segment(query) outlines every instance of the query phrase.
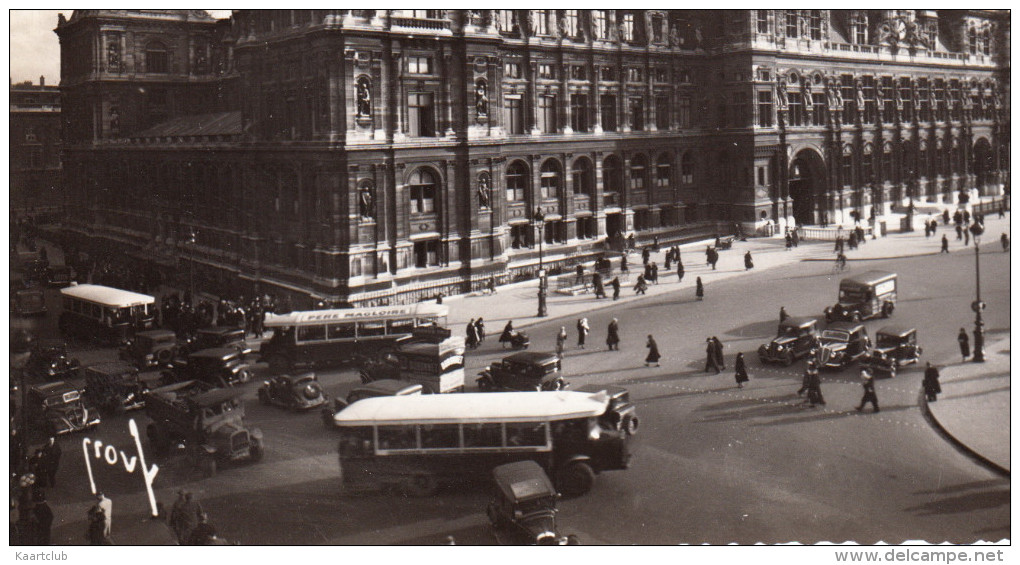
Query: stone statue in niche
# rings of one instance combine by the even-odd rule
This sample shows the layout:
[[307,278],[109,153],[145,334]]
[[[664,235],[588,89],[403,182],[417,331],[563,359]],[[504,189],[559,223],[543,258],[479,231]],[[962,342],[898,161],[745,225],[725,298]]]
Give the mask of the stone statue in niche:
[[119,110],[115,107],[110,108],[110,127],[111,131],[115,133],[119,132]]
[[375,217],[374,202],[374,194],[371,186],[366,184],[361,186],[358,199],[359,207],[359,213],[362,218],[370,219]]
[[783,110],[787,110],[789,104],[788,99],[787,88],[785,80],[781,77],[778,79],[777,94],[779,109]]
[[108,69],[112,71],[119,71],[121,65],[120,50],[120,46],[115,37],[109,45],[107,49],[108,53]]
[[860,79],[855,82],[855,98],[857,106],[857,111],[864,111],[865,103],[863,87],[863,83]]
[[365,78],[360,78],[357,83],[357,90],[356,94],[357,98],[357,112],[360,117],[370,117],[372,114],[372,108],[370,88],[370,82]]
[[487,209],[491,207],[491,189],[489,177],[486,175],[481,175],[478,180],[478,195],[480,208]]
[[478,117],[487,116],[488,115],[488,101],[486,83],[483,81],[478,81],[476,84],[475,99],[475,104]]

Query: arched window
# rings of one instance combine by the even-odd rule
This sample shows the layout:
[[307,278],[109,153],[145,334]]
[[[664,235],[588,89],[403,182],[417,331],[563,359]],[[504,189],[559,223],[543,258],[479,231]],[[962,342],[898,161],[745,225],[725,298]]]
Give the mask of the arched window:
[[619,157],[611,155],[603,161],[603,188],[604,192],[620,192],[623,188],[623,172]]
[[874,182],[875,178],[873,149],[870,143],[864,146],[862,154],[861,172],[862,184],[869,185]]
[[409,188],[410,214],[423,214],[435,212],[435,204],[438,185],[434,173],[428,169],[417,169],[411,175],[408,182]]
[[644,189],[646,186],[647,164],[647,160],[645,156],[641,154],[632,156],[630,168],[630,188],[637,190]]
[[692,184],[694,175],[694,165],[693,156],[691,151],[686,151],[681,158],[681,182],[684,184]]
[[528,182],[528,168],[520,161],[516,161],[507,168],[506,179],[507,201],[512,202],[523,201],[526,197]]
[[548,159],[542,165],[540,169],[541,193],[542,198],[557,198],[559,195],[559,189],[561,180],[561,171],[559,163],[556,159]]
[[667,153],[663,153],[659,157],[656,163],[655,182],[656,186],[661,187],[667,187],[670,185],[671,171],[671,155]]
[[842,177],[841,181],[843,186],[853,186],[854,153],[852,147],[849,143],[843,146],[841,165],[841,173]]
[[169,73],[169,55],[166,48],[162,43],[156,42],[152,42],[147,45],[145,49],[145,72],[150,73]]
[[589,196],[594,195],[594,173],[591,161],[584,157],[576,159],[573,165],[572,174],[573,185],[575,194],[581,194]]

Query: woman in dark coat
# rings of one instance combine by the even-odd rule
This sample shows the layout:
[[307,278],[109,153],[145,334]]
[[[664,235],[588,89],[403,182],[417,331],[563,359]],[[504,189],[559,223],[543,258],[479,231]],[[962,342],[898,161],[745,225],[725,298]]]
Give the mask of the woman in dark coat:
[[714,370],[716,375],[720,373],[720,369],[718,363],[718,358],[715,344],[711,337],[706,339],[706,360],[705,371]]
[[735,363],[735,378],[738,388],[743,388],[743,383],[748,382],[749,380],[746,369],[743,353],[739,352],[737,355]]
[[608,327],[606,343],[609,350],[618,350],[618,345],[620,341],[618,320],[617,318],[613,318]]
[[698,300],[703,300],[704,296],[704,287],[700,277],[697,277],[696,282],[696,296]]
[[754,266],[752,256],[749,250],[745,253],[744,258],[745,270],[751,270]]
[[932,402],[937,401],[937,394],[941,393],[941,389],[939,381],[939,370],[928,361],[924,375],[923,382],[923,387],[927,401]]
[[645,365],[648,366],[652,364],[659,367],[659,361],[661,357],[658,349],[657,344],[652,335],[649,334],[646,346],[649,350],[648,354],[645,361]]
[[511,342],[513,337],[514,331],[512,323],[512,320],[508,320],[500,337],[499,341],[505,349]]
[[964,328],[961,328],[958,337],[959,346],[962,357],[964,361],[970,356],[970,352],[969,339],[968,335]]
[[719,339],[715,336],[711,336],[712,344],[714,348],[717,364],[721,370],[725,370],[725,365],[723,349],[723,345]]
[[676,268],[677,270],[678,282],[682,282],[685,273],[683,264],[682,262],[678,260],[677,263]]
[[635,286],[634,290],[636,294],[645,294],[647,290],[648,286],[645,278],[643,275],[639,275]]

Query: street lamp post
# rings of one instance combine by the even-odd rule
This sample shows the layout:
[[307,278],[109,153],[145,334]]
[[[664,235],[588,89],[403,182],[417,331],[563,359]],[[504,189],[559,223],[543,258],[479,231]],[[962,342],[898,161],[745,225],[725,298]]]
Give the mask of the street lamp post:
[[[197,239],[197,235],[194,228],[189,228],[188,237],[184,242],[186,245],[191,247],[191,251],[189,261],[189,295],[193,303],[195,296],[195,291],[194,268],[195,261],[194,252],[194,245]],[[190,307],[193,304],[189,304]]]
[[975,310],[974,347],[973,362],[979,363],[985,362],[984,351],[984,338],[982,312],[984,305],[981,300],[980,287],[980,255],[979,251],[980,237],[983,233],[983,225],[976,220],[969,228],[974,238],[975,256],[976,290],[976,300],[971,307]]
[[548,315],[547,306],[547,278],[544,266],[543,244],[544,236],[544,223],[545,217],[540,207],[535,209],[534,219],[537,223],[539,231],[539,270],[538,274],[539,278],[538,303],[538,317],[545,317]]

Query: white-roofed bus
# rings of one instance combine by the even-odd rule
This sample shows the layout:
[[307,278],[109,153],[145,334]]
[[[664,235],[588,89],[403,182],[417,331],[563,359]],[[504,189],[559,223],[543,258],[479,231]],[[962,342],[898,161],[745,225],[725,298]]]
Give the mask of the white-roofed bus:
[[359,400],[334,415],[334,423],[341,436],[338,447],[342,487],[348,491],[395,487],[415,496],[431,495],[442,482],[485,479],[495,466],[521,460],[534,460],[546,469],[562,493],[571,497],[589,492],[598,472],[628,468],[631,453],[630,441],[637,427],[634,407],[623,396],[597,392],[550,391],[380,397]]
[[363,308],[304,311],[278,315],[266,314],[265,327],[273,329],[273,337],[261,345],[258,360],[267,362],[273,372],[279,373],[337,365],[364,356],[374,356],[383,351],[395,349],[395,343],[408,339],[415,330],[421,328],[435,328],[440,331],[447,325],[448,307],[442,304],[418,304]]
[[135,332],[153,328],[155,323],[155,300],[152,296],[100,285],[88,284],[80,284],[60,289],[62,297],[62,311],[58,324],[61,333],[113,344],[121,344],[133,336]]

